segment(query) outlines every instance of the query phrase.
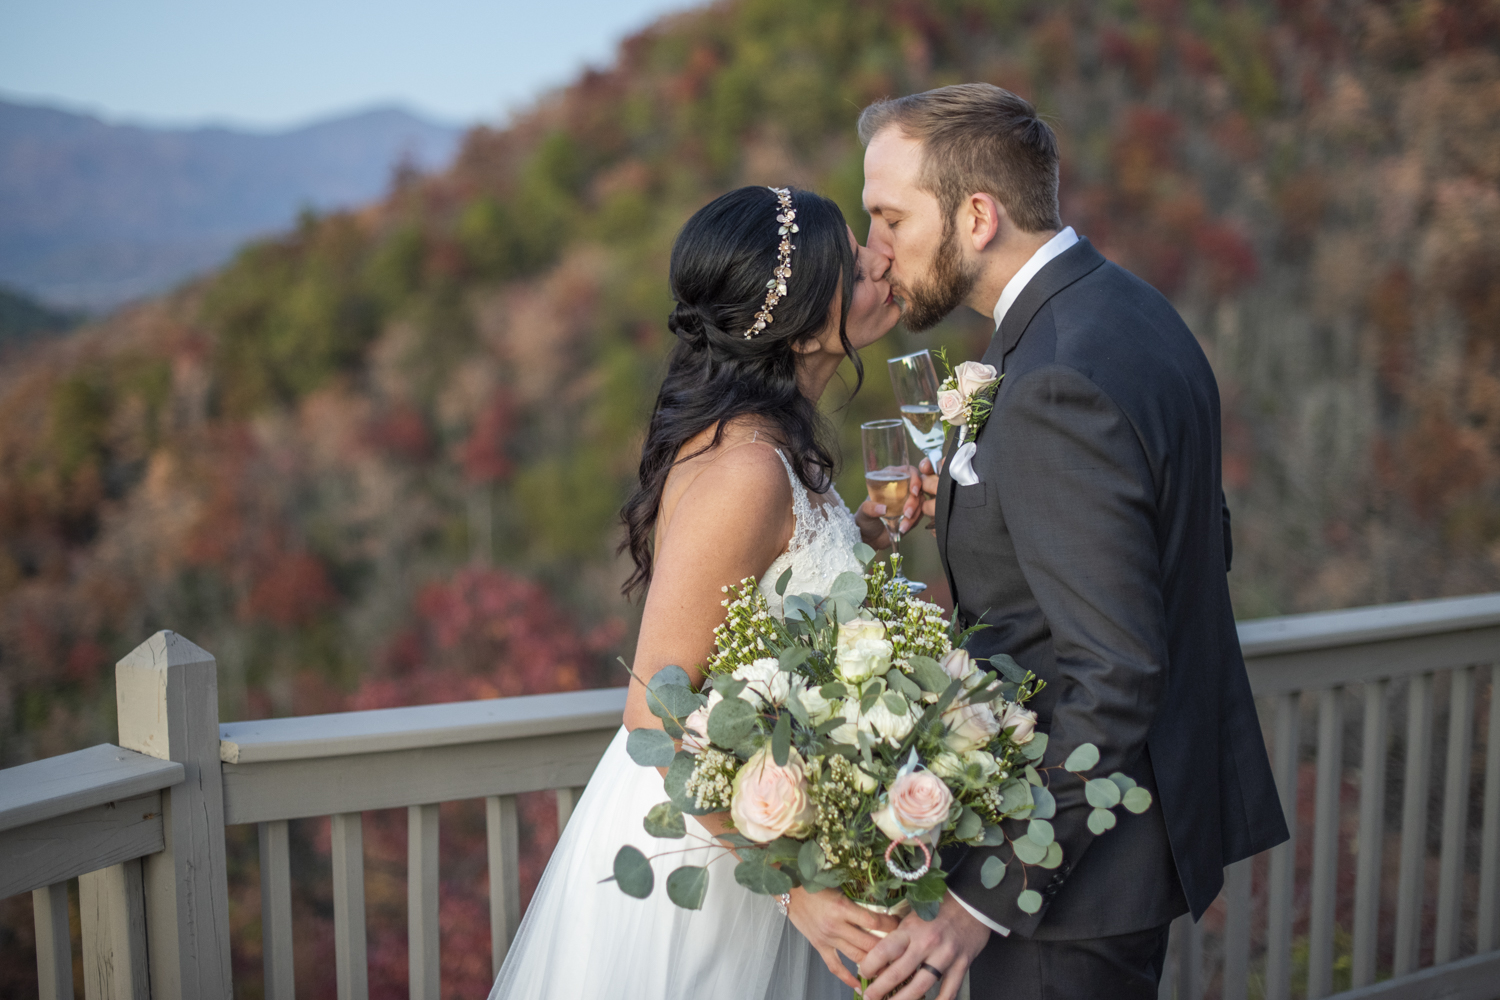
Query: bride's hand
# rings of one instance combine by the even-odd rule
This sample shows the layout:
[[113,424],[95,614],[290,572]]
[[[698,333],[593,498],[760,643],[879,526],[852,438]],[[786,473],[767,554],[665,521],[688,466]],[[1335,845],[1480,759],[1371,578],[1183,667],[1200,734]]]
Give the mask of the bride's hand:
[[[888,549],[891,544],[889,533],[881,517],[886,511],[885,505],[867,499],[856,511],[855,518],[862,540],[876,550]],[[919,518],[925,508],[930,515],[935,508],[929,498],[923,495],[925,484],[922,472],[911,468],[910,493],[902,509],[902,529],[903,535]],[[935,495],[937,477],[929,477],[932,481],[932,490]],[[930,470],[930,463],[923,459],[923,470]],[[923,507],[923,501],[927,501],[927,508]]]
[[[859,980],[844,965],[838,956],[840,951],[857,963],[878,943],[879,939],[899,927],[899,921],[892,916],[874,913],[853,903],[839,891],[828,889],[811,894],[801,887],[791,889],[788,913],[793,924],[821,955],[830,971],[845,984],[856,990],[860,988]],[[870,931],[880,931],[878,936]]]

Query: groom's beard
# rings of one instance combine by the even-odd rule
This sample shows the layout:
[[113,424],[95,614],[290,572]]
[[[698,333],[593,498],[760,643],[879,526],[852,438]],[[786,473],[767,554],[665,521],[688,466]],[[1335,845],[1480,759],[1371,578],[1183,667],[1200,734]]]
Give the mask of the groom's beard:
[[971,291],[979,275],[979,266],[966,266],[959,247],[955,223],[949,219],[941,244],[934,255],[930,271],[926,278],[911,285],[907,290],[903,318],[908,329],[913,332],[925,332],[933,327],[958,307]]

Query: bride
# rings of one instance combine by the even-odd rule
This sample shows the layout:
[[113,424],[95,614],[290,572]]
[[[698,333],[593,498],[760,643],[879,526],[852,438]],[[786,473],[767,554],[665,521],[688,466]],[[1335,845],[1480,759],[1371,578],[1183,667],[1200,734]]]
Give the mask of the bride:
[[790,567],[789,593],[825,592],[839,572],[861,570],[849,550],[861,537],[878,544],[885,536],[874,509],[852,516],[831,484],[836,458],[817,403],[843,358],[850,357],[863,378],[855,350],[879,340],[900,317],[885,277],[887,260],[859,246],[834,202],[801,190],[748,187],[725,194],[695,213],[678,236],[671,258],[670,282],[677,303],[668,324],[677,337],[644,444],[638,485],[622,512],[635,569],[624,590],[647,592],[623,726],[608,748],[562,834],[491,993],[491,1000],[638,998],[642,1000],[832,1000],[858,984],[838,955],[859,961],[897,921],[859,908],[835,890],[809,894],[799,887],[780,900],[752,893],[734,882],[732,861],[711,866],[707,895],[698,911],[679,909],[660,888],[644,901],[624,895],[608,878],[616,851],[629,842],[649,856],[670,851],[667,866],[708,864],[727,852],[708,838],[727,829],[727,813],[687,818],[688,840],[657,840],[644,833],[642,817],[666,796],[661,772],[636,765],[625,752],[627,730],[662,724],[647,708],[642,683],[667,664],[680,664],[699,685],[715,627],[724,619],[721,588],[754,576],[779,609],[772,584]]

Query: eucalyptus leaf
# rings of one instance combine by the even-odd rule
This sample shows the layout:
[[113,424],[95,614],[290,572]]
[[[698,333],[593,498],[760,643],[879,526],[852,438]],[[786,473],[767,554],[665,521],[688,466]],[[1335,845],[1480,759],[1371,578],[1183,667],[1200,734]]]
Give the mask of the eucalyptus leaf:
[[1093,743],[1083,743],[1073,750],[1064,761],[1064,767],[1068,770],[1074,772],[1083,772],[1089,770],[1098,764],[1100,757],[1098,748]]
[[1122,797],[1122,803],[1126,809],[1135,814],[1140,814],[1149,809],[1152,803],[1151,793],[1142,787],[1138,786],[1127,791]]
[[810,839],[803,843],[798,853],[798,869],[805,883],[813,883],[822,870],[825,855],[816,840]]
[[735,878],[738,883],[753,892],[764,895],[778,895],[790,891],[793,887],[792,879],[785,873],[766,864],[761,860],[748,860],[736,865]]
[[936,660],[925,656],[912,656],[908,661],[912,676],[924,691],[935,694],[942,693],[952,681]]
[[1042,788],[1043,784],[1039,772],[1032,765],[1026,765],[1024,772],[1027,780],[1031,785]]
[[657,804],[650,809],[643,821],[644,828],[648,834],[656,838],[671,839],[679,839],[685,836],[685,823],[682,810],[670,801]]
[[778,658],[778,667],[784,672],[790,673],[794,672],[811,658],[811,651],[808,647],[798,644],[788,647]]
[[726,697],[718,703],[710,714],[708,722],[708,737],[715,743],[723,747],[734,747],[747,737],[755,725],[757,714],[749,703],[737,697]]
[[963,683],[961,679],[953,679],[943,691],[936,704],[936,715],[944,713],[963,690]]
[[1048,846],[1047,853],[1043,860],[1040,862],[1040,866],[1045,869],[1051,870],[1059,867],[1063,859],[1063,851],[1061,845],[1055,841]]
[[818,736],[825,736],[832,731],[845,723],[845,718],[840,716],[835,716],[819,724],[814,731]]
[[921,687],[898,668],[887,671],[886,678],[888,688],[900,692],[909,702],[917,702],[921,700],[923,692]]
[[668,734],[661,730],[650,728],[638,728],[630,732],[627,738],[627,751],[632,760],[637,764],[644,767],[668,767],[673,763],[676,752],[672,739]]
[[909,709],[909,702],[900,694],[893,691],[887,691],[881,699],[888,711],[897,716],[905,716]]
[[1001,653],[990,656],[989,661],[1005,679],[1018,684],[1024,682],[1027,673],[1010,655]]
[[1137,783],[1134,779],[1123,773],[1117,771],[1108,776],[1108,779],[1116,784],[1122,796],[1132,788],[1136,787]]
[[705,866],[682,866],[673,871],[667,878],[667,893],[672,902],[685,909],[695,910],[700,908],[705,897],[708,883],[708,872]]
[[935,901],[912,901],[912,911],[921,919],[926,922],[930,922],[936,919],[940,910],[940,903]]
[[617,852],[613,867],[614,877],[621,890],[632,897],[644,899],[650,895],[654,886],[654,876],[649,862],[643,853],[633,846],[625,845]]
[[806,708],[796,690],[792,690],[788,694],[785,705],[799,724],[805,727],[811,727],[811,720]]
[[844,601],[857,608],[866,598],[868,591],[866,582],[861,574],[849,571],[841,573],[836,577],[828,595],[836,601]]
[[1045,858],[1046,846],[1038,843],[1028,836],[1016,839],[1012,843],[1016,856],[1024,863],[1030,865],[1036,865]]
[[1044,786],[1033,787],[1032,794],[1034,808],[1031,815],[1033,819],[1048,820],[1054,818],[1056,811],[1056,800],[1050,791]]
[[756,842],[736,831],[731,830],[715,835],[715,839],[731,846],[745,848],[753,848]]
[[1003,830],[999,825],[985,827],[982,846],[998,846],[1006,842]]
[[981,882],[984,888],[993,889],[1002,882],[1007,872],[1007,865],[998,856],[991,856],[986,859],[981,868]]
[[867,566],[876,557],[876,551],[870,546],[863,542],[858,542],[852,548],[852,553],[858,561]]
[[832,617],[835,623],[851,621],[860,616],[860,605],[840,598],[831,598],[830,602],[832,606]]
[[790,837],[782,836],[768,844],[765,849],[765,859],[767,863],[785,863],[799,859],[802,842]]
[[715,678],[714,689],[718,691],[724,699],[733,699],[738,697],[748,684],[749,681],[721,675]]
[[907,897],[911,902],[939,902],[946,893],[946,884],[944,879],[935,872],[929,872],[917,881],[910,884]]
[[1034,733],[1033,738],[1021,747],[1023,757],[1029,761],[1035,762],[1041,760],[1047,749],[1049,739],[1047,733]]
[[955,828],[953,836],[958,840],[967,841],[979,836],[983,833],[983,821],[979,814],[971,808],[965,806]]
[[1111,780],[1107,778],[1089,780],[1085,786],[1086,799],[1090,805],[1099,808],[1109,809],[1119,804],[1121,800],[1121,792],[1118,786]]
[[1116,815],[1108,808],[1095,808],[1090,810],[1087,820],[1088,829],[1096,835],[1101,835],[1115,826],[1117,822]]
[[1044,848],[1055,841],[1055,834],[1052,824],[1046,820],[1034,819],[1028,823],[1027,838]]
[[[683,726],[678,724],[677,720],[669,716],[661,719],[663,730],[669,736],[675,739],[680,739],[685,733]],[[707,735],[700,733],[698,735],[702,736]]]
[[783,609],[784,617],[789,620],[799,620],[804,619],[810,623],[816,621],[817,611],[815,604],[811,603],[801,595],[794,595],[783,598]]
[[835,681],[825,684],[820,687],[819,692],[826,700],[832,700],[847,697],[849,691],[844,683]]
[[1035,890],[1028,889],[1022,891],[1018,896],[1016,902],[1019,909],[1028,914],[1035,914],[1042,908],[1043,898],[1040,893]]
[[654,689],[664,686],[685,686],[691,688],[691,683],[688,673],[678,665],[666,665],[661,668],[653,675],[648,683],[648,689]]
[[782,573],[776,582],[774,590],[777,596],[781,597],[785,595],[787,587],[793,574],[793,569],[790,567]]
[[785,767],[789,758],[790,742],[790,730],[791,714],[780,714],[773,730],[771,743],[773,759],[777,766]]
[[1001,813],[1006,816],[1010,816],[1035,801],[1033,795],[1029,790],[1031,786],[1026,782],[1015,779],[1010,779],[1001,786]]
[[860,698],[859,703],[861,714],[866,714],[872,709],[876,701],[879,700],[883,692],[883,683],[877,687],[876,683],[871,682],[866,687]]
[[846,870],[839,868],[834,868],[821,871],[810,884],[814,884],[826,888],[837,888],[850,878]]

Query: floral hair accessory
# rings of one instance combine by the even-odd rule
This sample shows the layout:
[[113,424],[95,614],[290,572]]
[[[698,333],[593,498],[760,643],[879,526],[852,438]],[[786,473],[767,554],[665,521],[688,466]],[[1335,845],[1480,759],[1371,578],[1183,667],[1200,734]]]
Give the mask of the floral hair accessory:
[[800,228],[795,224],[796,212],[792,205],[790,188],[771,188],[778,200],[778,212],[775,218],[779,224],[778,234],[781,238],[778,250],[778,261],[771,279],[766,283],[767,292],[762,308],[755,314],[755,322],[744,334],[745,339],[752,339],[772,323],[772,309],[787,293],[786,281],[792,274],[790,265],[792,252],[796,247],[791,241],[791,234],[798,232]]

